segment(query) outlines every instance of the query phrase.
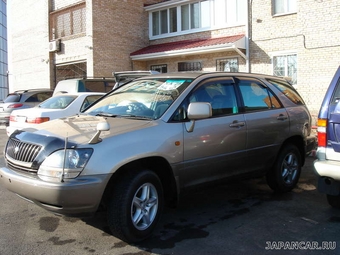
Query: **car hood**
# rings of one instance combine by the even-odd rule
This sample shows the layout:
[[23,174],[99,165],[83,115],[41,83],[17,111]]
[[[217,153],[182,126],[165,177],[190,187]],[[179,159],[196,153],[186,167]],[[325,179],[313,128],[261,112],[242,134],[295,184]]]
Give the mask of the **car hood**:
[[67,136],[69,142],[79,144],[88,144],[97,132],[97,125],[100,123],[108,123],[110,127],[108,131],[103,131],[99,134],[101,139],[124,133],[130,132],[153,125],[153,121],[149,120],[143,120],[123,118],[109,118],[96,116],[84,115],[79,115],[66,118],[63,118],[50,121],[37,125],[38,127],[23,129],[23,131],[35,132],[33,134],[46,136],[50,137],[53,136],[64,140]]

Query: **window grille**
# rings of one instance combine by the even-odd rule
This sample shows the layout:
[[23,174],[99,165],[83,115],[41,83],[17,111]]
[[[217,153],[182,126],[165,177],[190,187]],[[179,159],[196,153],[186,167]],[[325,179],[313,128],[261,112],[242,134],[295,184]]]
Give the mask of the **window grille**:
[[222,59],[216,60],[216,71],[234,72],[238,72],[239,71],[238,58],[229,58],[225,59]]
[[202,69],[202,67],[201,62],[179,62],[178,65],[178,71],[201,71]]
[[281,76],[288,77],[291,79],[291,83],[294,85],[298,84],[297,83],[297,57],[298,56],[296,54],[288,55],[274,56],[273,59],[273,75],[277,76]]
[[69,8],[54,12],[50,14],[51,25],[50,40],[54,39],[61,38],[74,35],[85,35],[86,29],[86,7],[85,2],[84,4],[80,4]]
[[56,68],[56,83],[57,83],[61,80],[63,80],[73,78],[82,78],[87,76],[87,70],[86,72],[87,67],[87,63],[86,62],[82,62],[80,63],[71,64],[65,65],[57,65]]
[[160,72],[161,73],[167,73],[167,65],[165,64],[161,64],[163,65],[152,65],[150,68],[151,70]]

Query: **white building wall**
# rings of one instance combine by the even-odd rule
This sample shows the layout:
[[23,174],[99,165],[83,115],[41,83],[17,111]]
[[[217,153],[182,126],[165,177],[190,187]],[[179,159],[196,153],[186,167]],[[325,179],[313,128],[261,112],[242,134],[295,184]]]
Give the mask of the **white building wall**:
[[9,16],[9,24],[11,24],[10,32],[7,36],[11,38],[11,44],[8,45],[11,54],[9,76],[9,84],[10,92],[20,89],[37,88],[50,88],[50,66],[49,57],[48,16],[48,1],[32,1],[12,0],[7,2],[8,6],[8,10],[12,13]]

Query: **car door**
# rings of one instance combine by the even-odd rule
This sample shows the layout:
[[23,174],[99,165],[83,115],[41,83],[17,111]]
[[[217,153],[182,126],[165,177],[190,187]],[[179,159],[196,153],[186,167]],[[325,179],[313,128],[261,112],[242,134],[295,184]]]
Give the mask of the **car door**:
[[214,79],[206,81],[195,89],[192,94],[188,97],[187,103],[196,102],[209,102],[212,106],[212,117],[195,121],[193,132],[189,132],[184,126],[184,160],[183,171],[181,171],[181,176],[182,186],[189,186],[230,176],[237,174],[246,162],[246,125],[243,114],[239,112],[235,91],[235,85],[232,78],[227,78],[223,79]]
[[289,119],[288,114],[281,104],[267,86],[258,80],[250,78],[241,77],[236,79],[238,87],[242,97],[244,108],[244,115],[247,126],[247,140],[246,149],[248,154],[247,171],[260,171],[265,170],[266,167],[272,165],[277,155],[279,149],[282,143],[289,133]]

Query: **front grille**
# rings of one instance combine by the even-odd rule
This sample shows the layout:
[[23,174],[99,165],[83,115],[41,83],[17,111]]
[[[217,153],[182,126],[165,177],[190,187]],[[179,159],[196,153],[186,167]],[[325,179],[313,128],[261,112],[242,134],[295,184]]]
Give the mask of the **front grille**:
[[7,164],[9,168],[15,171],[18,171],[28,173],[34,174],[37,173],[37,170],[32,168],[31,165],[28,166],[16,164],[15,162],[10,161],[9,157],[7,160]]
[[8,142],[7,146],[7,150],[6,152],[8,156],[17,161],[28,163],[32,163],[37,156],[40,150],[41,150],[41,146],[39,145],[23,142],[13,138],[11,138]]

